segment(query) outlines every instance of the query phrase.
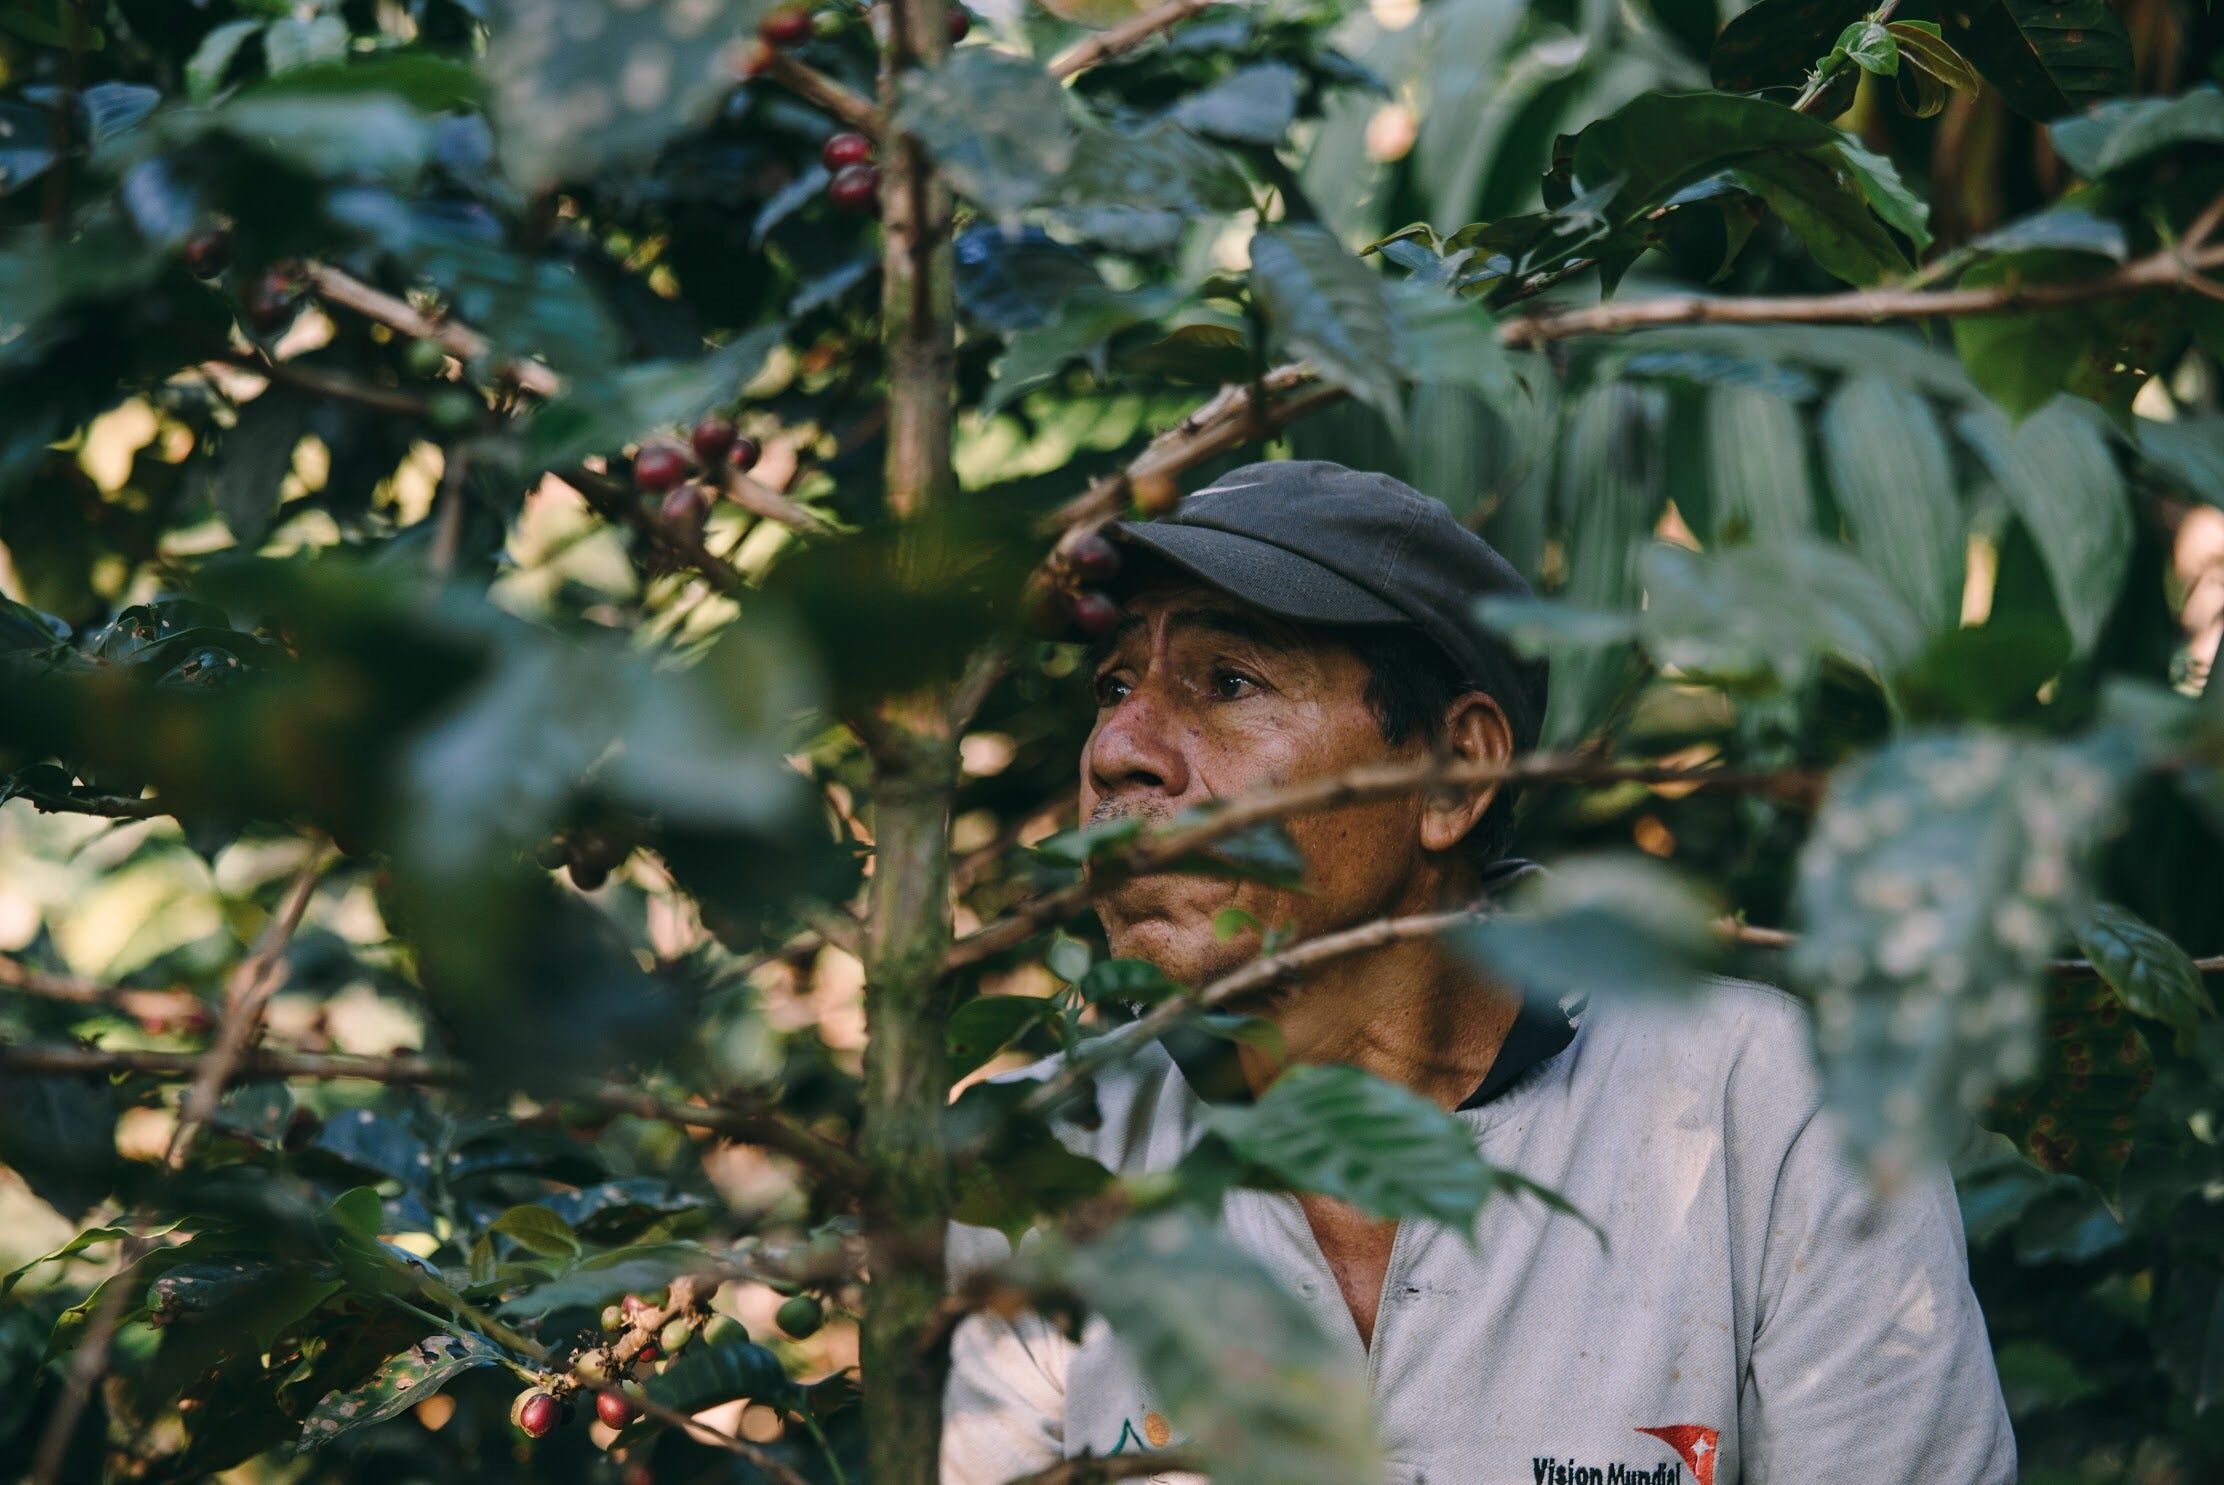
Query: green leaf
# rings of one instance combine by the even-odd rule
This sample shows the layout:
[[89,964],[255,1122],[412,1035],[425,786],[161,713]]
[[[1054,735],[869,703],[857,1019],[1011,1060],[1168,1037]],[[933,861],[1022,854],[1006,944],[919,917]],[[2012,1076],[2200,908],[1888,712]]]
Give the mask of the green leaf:
[[283,483],[291,472],[297,446],[309,433],[313,400],[288,388],[273,386],[241,408],[236,425],[222,437],[216,476],[216,504],[239,546],[250,551],[260,546],[274,524],[280,505]]
[[1182,988],[1155,965],[1143,960],[1125,959],[1104,959],[1092,965],[1077,987],[1084,999],[1093,1004],[1110,1001],[1124,1003],[1155,1003],[1180,993]]
[[2128,257],[2128,242],[2122,225],[2070,207],[2055,206],[2010,222],[1970,240],[1964,251],[2002,255],[2044,250],[2083,253],[2123,263]]
[[1461,1121],[1419,1094],[1348,1065],[1293,1067],[1251,1105],[1206,1106],[1201,1117],[1239,1154],[1296,1190],[1331,1196],[1377,1218],[1418,1218],[1445,1224],[1473,1245],[1475,1220],[1493,1188],[1492,1171],[1476,1150],[1473,1134]]
[[1276,145],[1295,116],[1300,98],[1301,80],[1296,70],[1281,62],[1263,62],[1240,69],[1225,80],[1183,99],[1169,114],[1173,121],[1206,138],[1261,145]]
[[251,91],[236,95],[216,110],[215,121],[226,132],[301,171],[320,177],[345,177],[405,184],[415,181],[432,150],[435,121],[389,94],[325,95]]
[[270,73],[275,76],[313,65],[344,59],[349,47],[349,34],[346,22],[337,14],[326,13],[306,16],[288,16],[275,18],[268,22],[263,33],[264,56]]
[[1733,179],[1766,201],[1825,271],[1849,283],[1865,286],[1908,271],[1910,265],[1904,252],[1871,211],[1865,194],[1853,189],[1824,157],[1794,154],[1759,155],[1733,171]]
[[1900,59],[1895,36],[1885,26],[1871,19],[1863,19],[1847,26],[1839,35],[1832,49],[1831,58],[1842,57],[1866,71],[1882,76],[1893,76],[1899,71]]
[[517,188],[532,193],[563,180],[587,179],[606,165],[648,157],[672,135],[706,117],[733,85],[733,49],[740,43],[732,0],[645,0],[619,7],[596,0],[501,0],[488,6],[484,67],[488,78],[490,112],[504,173]]
[[1816,997],[1817,1043],[1829,1098],[1840,1110],[1849,1138],[1881,1177],[1900,1177],[1957,1139],[1957,1119],[1976,1113],[1996,1090],[2033,1075],[2039,1062],[2040,982],[2057,941],[2084,909],[2092,853],[2111,816],[2119,785],[2116,760],[2098,749],[1974,732],[1908,736],[1838,770],[1800,857],[1794,911],[1801,937],[1788,958],[1793,978]]
[[1787,541],[1810,534],[1814,527],[1813,498],[1810,487],[1805,428],[1799,412],[1788,397],[1760,386],[1722,386],[1709,393],[1705,402],[1709,478],[1716,504],[1712,528],[1718,540]]
[[713,1346],[695,1345],[665,1371],[648,1379],[642,1388],[651,1401],[690,1415],[712,1406],[740,1398],[766,1400],[784,1397],[791,1384],[777,1356],[765,1347],[744,1339]]
[[2124,99],[2101,103],[2080,114],[2055,120],[2047,132],[2056,151],[2078,175],[2093,181],[2182,145],[2224,145],[2224,90],[2206,82],[2174,98]]
[[1382,284],[1393,316],[1398,367],[1410,381],[1441,387],[1464,387],[1493,398],[1511,395],[1514,385],[1510,363],[1491,314],[1479,302],[1409,280],[1394,280]]
[[223,79],[244,43],[263,28],[265,21],[257,18],[243,18],[225,22],[211,29],[203,38],[186,65],[187,94],[194,102],[203,103],[210,101],[221,86]]
[[1872,0],[1762,0],[1733,16],[1716,37],[1709,61],[1710,77],[1717,88],[1736,94],[1797,85],[1848,29],[1859,27],[1866,12],[1873,8]]
[[[2060,394],[2081,365],[2099,353],[2107,337],[2111,312],[2085,304],[2004,315],[1963,317],[1952,324],[1956,349],[1972,380],[1997,404],[2019,419],[2026,418]],[[1970,288],[2080,277],[2094,266],[2078,258],[2065,262],[2043,253],[1977,263],[1963,274],[1960,286]]]
[[1244,178],[1224,152],[1166,119],[1131,133],[1112,129],[1089,129],[1077,143],[1071,164],[1054,187],[1052,221],[1077,236],[1119,251],[1150,253],[1170,250],[1197,216],[1239,211],[1250,203]]
[[1532,1003],[1550,1006],[1581,996],[1678,996],[1690,994],[1721,956],[1721,940],[1711,927],[1720,909],[1696,883],[1676,870],[1648,859],[1617,854],[1568,859],[1515,888],[1504,910],[1458,931],[1453,940],[1501,981],[1518,987]]
[[1042,199],[1075,159],[1076,134],[1066,109],[1064,92],[1041,67],[988,46],[957,48],[937,67],[907,73],[894,123],[918,139],[953,189],[998,217],[1008,219]]
[[1947,443],[1927,399],[1882,377],[1869,375],[1851,378],[1833,395],[1822,416],[1821,431],[1833,490],[1856,547],[1866,564],[1894,588],[1926,630],[1936,632],[1951,626],[1958,616],[1965,560],[1967,520],[1959,501]]
[[2130,1155],[2136,1105],[2156,1080],[2153,1053],[2114,992],[2106,986],[2058,982],[2049,988],[2038,1076],[2030,1086],[1994,1100],[1987,1110],[1986,1124],[2010,1136],[2044,1170],[2078,1175],[2092,1182],[2113,1205]]
[[1889,158],[1869,150],[1851,135],[1843,136],[1836,152],[1838,159],[1859,188],[1864,199],[1879,218],[1911,241],[1918,256],[1929,249],[1933,239],[1928,227],[1929,205],[1901,179],[1896,166]]
[[2199,970],[2181,947],[2127,909],[2113,903],[2097,902],[2076,929],[2077,944],[2106,984],[2132,1013],[2172,1026],[2178,1051],[2190,1054],[2196,1046],[2200,1017],[2215,1015],[2215,1007]]
[[1251,242],[1251,286],[1284,353],[1311,361],[1327,380],[1346,389],[1398,425],[1404,416],[1395,370],[1398,358],[1398,334],[1382,280],[1318,226],[1277,225],[1260,230]]
[[460,1335],[437,1333],[388,1358],[373,1376],[354,1387],[327,1393],[304,1422],[297,1449],[305,1454],[357,1429],[385,1421],[437,1394],[448,1381],[466,1370],[503,1363],[504,1355],[493,1343],[474,1333]]
[[2107,0],[1953,0],[1947,7],[1945,37],[2002,95],[2011,108],[2033,119],[2051,119],[2093,98],[2125,92],[2133,83],[2133,57],[2128,33]]
[[1215,1485],[1346,1485],[1378,1473],[1365,1382],[1351,1362],[1356,1353],[1331,1344],[1307,1307],[1259,1263],[1201,1219],[1177,1209],[1125,1221],[1097,1242],[1072,1252],[1053,1270],[1109,1322],[1176,1428],[1176,1445],[1201,1454]]
[[1958,430],[1992,472],[2001,491],[2035,541],[2051,579],[2055,595],[2080,654],[2092,648],[2114,604],[2130,560],[2134,532],[2127,491],[2095,413],[2084,403],[2064,397],[2016,427],[1996,410],[1975,407],[1957,419]]
[[2195,417],[2182,416],[2172,423],[2141,418],[2137,425],[2137,443],[2145,462],[2183,493],[2224,509],[2224,416],[2210,415]]
[[[135,1236],[131,1229],[120,1227],[97,1226],[77,1233],[61,1246],[28,1261],[0,1278],[0,1299],[4,1299],[30,1271],[42,1265],[71,1257],[98,1243]],[[183,1223],[182,1219],[138,1235],[147,1238],[163,1236]]]
[[1747,164],[1761,157],[1835,151],[1845,138],[1824,122],[1775,102],[1728,93],[1646,93],[1576,135],[1571,156],[1575,180],[1588,191],[1617,181],[1604,212],[1613,226],[1625,225],[1682,190],[1724,170]]
[[1890,677],[1922,649],[1926,630],[1904,601],[1854,555],[1835,543],[1803,539],[1733,547],[1703,555],[1666,543],[1655,544],[1646,554],[1644,569],[1647,603],[1640,627],[1645,646],[1659,664],[1718,683],[1785,689],[1804,681],[1818,658],[1833,653]]
[[1887,22],[1886,28],[1896,41],[1902,62],[1911,65],[1956,91],[1976,93],[1981,85],[1981,80],[1965,59],[1945,42],[1936,22],[1895,21]]
[[524,1204],[509,1208],[490,1226],[489,1231],[509,1237],[528,1250],[542,1256],[569,1259],[578,1257],[583,1251],[583,1246],[568,1222],[547,1207],[537,1204]]
[[598,1309],[628,1293],[645,1293],[666,1287],[675,1277],[711,1266],[718,1256],[693,1242],[635,1245],[589,1258],[562,1277],[504,1301],[500,1311],[507,1317],[532,1319],[567,1308]]
[[962,1077],[978,1068],[1032,1027],[1058,1018],[1057,1004],[1046,998],[1024,995],[981,995],[963,1004],[948,1019],[945,1032],[951,1077]]
[[1025,1081],[980,1083],[966,1090],[951,1107],[946,1133],[962,1157],[955,1161],[953,1217],[963,1223],[996,1229],[1015,1241],[1041,1218],[1101,1193],[1113,1177],[1101,1164],[1067,1148],[1039,1117],[1021,1112],[1017,1106],[1038,1084]]

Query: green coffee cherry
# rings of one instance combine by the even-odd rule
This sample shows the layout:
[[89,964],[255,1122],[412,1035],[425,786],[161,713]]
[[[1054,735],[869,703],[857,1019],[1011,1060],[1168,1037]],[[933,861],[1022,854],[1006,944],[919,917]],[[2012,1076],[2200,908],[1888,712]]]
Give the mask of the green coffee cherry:
[[411,342],[405,352],[405,364],[410,373],[421,378],[437,377],[444,372],[448,356],[439,344],[433,341],[420,339]]
[[661,1349],[668,1355],[676,1354],[694,1337],[694,1328],[690,1322],[682,1318],[669,1321],[662,1329],[658,1338]]
[[724,1314],[717,1314],[709,1321],[702,1334],[706,1345],[715,1347],[749,1340],[749,1334],[745,1326],[737,1320]]
[[477,422],[484,409],[478,399],[470,393],[451,387],[434,393],[428,400],[426,406],[426,417],[435,427],[451,431],[463,429]]
[[777,1311],[776,1322],[783,1332],[797,1339],[807,1338],[818,1331],[824,1323],[824,1309],[817,1299],[808,1295],[799,1295],[784,1302]]

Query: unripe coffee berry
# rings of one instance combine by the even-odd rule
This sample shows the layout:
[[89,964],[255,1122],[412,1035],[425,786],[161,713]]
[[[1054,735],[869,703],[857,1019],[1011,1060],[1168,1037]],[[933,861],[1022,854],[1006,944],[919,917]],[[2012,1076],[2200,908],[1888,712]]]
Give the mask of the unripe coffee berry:
[[1112,542],[1101,534],[1093,532],[1078,539],[1069,549],[1069,559],[1076,574],[1085,581],[1101,581],[1114,575],[1120,566],[1119,552]]
[[625,1317],[619,1306],[613,1304],[603,1308],[600,1318],[601,1328],[606,1331],[615,1331],[623,1328]]
[[837,171],[849,165],[869,163],[873,155],[873,142],[864,134],[854,131],[841,131],[830,136],[822,146],[820,154],[821,161],[829,171]]
[[679,486],[688,474],[687,460],[679,450],[665,445],[653,445],[640,451],[634,463],[634,477],[637,488],[646,493],[660,495]]
[[233,247],[230,233],[220,228],[211,228],[196,234],[187,240],[182,251],[183,260],[189,272],[201,279],[212,279],[221,275],[233,262]]
[[519,1395],[513,1402],[510,1415],[512,1423],[529,1437],[535,1439],[543,1438],[556,1427],[561,1418],[561,1409],[556,1399],[549,1393],[536,1389],[531,1389]]
[[879,185],[878,170],[869,164],[855,164],[844,167],[835,173],[827,188],[828,197],[836,207],[844,211],[859,214],[871,212],[877,204]]
[[441,375],[446,367],[447,353],[436,341],[420,339],[411,342],[405,353],[405,365],[413,375],[423,378],[431,378]]
[[601,1392],[596,1395],[596,1415],[601,1422],[614,1429],[622,1429],[636,1417],[636,1409],[624,1397],[612,1392]]
[[784,1302],[776,1313],[776,1322],[782,1331],[797,1339],[807,1338],[818,1331],[824,1323],[823,1308],[818,1300],[808,1295],[799,1295]]
[[813,12],[811,19],[812,33],[819,38],[830,38],[842,34],[849,26],[849,18],[846,12],[839,8],[829,8]]
[[769,13],[760,22],[759,35],[768,44],[776,48],[784,48],[799,45],[813,36],[813,24],[810,11],[802,6],[793,6]]
[[750,1338],[747,1329],[740,1321],[723,1314],[717,1314],[706,1324],[702,1337],[708,1346],[717,1346],[739,1342],[745,1342]]
[[1072,601],[1072,609],[1075,626],[1090,638],[1098,638],[1110,633],[1119,621],[1120,607],[1108,594],[1094,590],[1083,590],[1075,595]]
[[693,1337],[694,1331],[692,1324],[683,1318],[675,1318],[667,1323],[660,1332],[658,1342],[665,1354],[674,1354],[684,1348]]
[[484,410],[484,405],[473,394],[450,386],[434,393],[426,402],[426,417],[435,427],[449,431],[457,431],[470,426],[477,421]]
[[738,430],[730,419],[717,415],[711,415],[700,420],[691,431],[690,445],[698,461],[707,466],[715,466],[727,460],[735,446],[738,436]]

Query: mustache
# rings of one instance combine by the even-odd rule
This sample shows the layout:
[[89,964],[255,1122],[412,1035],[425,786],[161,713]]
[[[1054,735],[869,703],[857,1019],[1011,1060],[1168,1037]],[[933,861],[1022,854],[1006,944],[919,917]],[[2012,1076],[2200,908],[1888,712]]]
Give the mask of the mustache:
[[1164,806],[1142,801],[1122,801],[1115,798],[1107,797],[1099,800],[1090,812],[1088,825],[1099,826],[1139,818],[1149,825],[1162,825],[1173,818],[1174,812]]

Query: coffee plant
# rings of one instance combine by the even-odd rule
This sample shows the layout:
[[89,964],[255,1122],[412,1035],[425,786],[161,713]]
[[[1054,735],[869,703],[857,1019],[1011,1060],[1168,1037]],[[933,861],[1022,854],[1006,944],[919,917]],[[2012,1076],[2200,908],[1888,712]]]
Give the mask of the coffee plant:
[[[1272,1028],[1217,1008],[1242,985],[1183,985],[1101,950],[1090,887],[1168,864],[1287,879],[1304,783],[1156,830],[1076,828],[1072,771],[1089,710],[1073,642],[1110,626],[1108,520],[1157,514],[1221,469],[1291,453],[1397,473],[1492,539],[1543,595],[1476,616],[1554,666],[1544,751],[1472,782],[1526,781],[1518,845],[1554,870],[1501,910],[1425,922],[1531,993],[1677,996],[1707,971],[1746,972],[1809,998],[1831,1100],[1877,1181],[1951,1159],[2028,1480],[2177,1482],[2224,1474],[2224,1044],[2205,981],[2224,945],[2224,713],[2206,687],[2224,612],[2224,18],[2199,0],[1540,0],[1045,0],[970,9],[941,0],[7,0],[0,38],[0,1475],[34,1481],[931,1481],[949,1326],[974,1304],[1110,1317],[1230,1485],[1365,1479],[1367,1433],[1362,1384],[1199,1214],[1232,1181],[1339,1193],[1377,1216],[1460,1223],[1521,1184],[1484,1166],[1446,1114],[1353,1072],[1295,1074],[1170,1175],[1121,1179],[1059,1141],[1092,1114],[1090,1075],[1172,1025],[1270,1045]],[[1004,1272],[946,1293],[942,1235],[952,1217],[1033,1238]],[[1324,953],[1241,917],[1270,974]],[[1234,1378],[1209,1353],[1234,1315],[1260,1375]],[[1051,1078],[980,1079],[1080,1047]]]

